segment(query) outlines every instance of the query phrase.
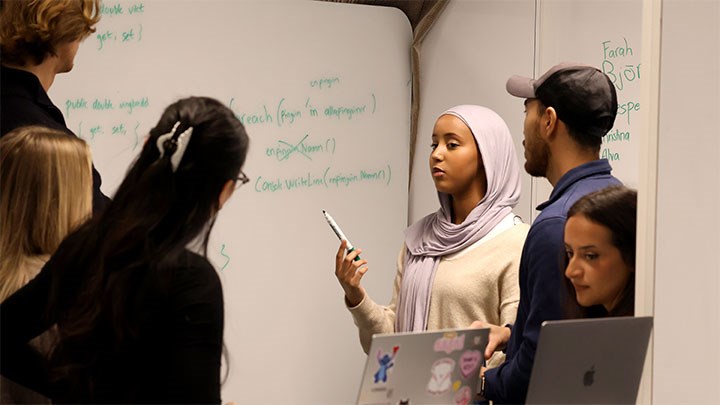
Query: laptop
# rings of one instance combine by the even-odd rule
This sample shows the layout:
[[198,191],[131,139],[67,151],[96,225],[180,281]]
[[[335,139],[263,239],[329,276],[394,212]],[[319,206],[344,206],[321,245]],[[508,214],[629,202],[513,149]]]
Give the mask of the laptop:
[[554,321],[546,321],[542,325],[526,400],[526,404],[635,404],[644,365],[649,339],[653,324],[653,317],[613,317],[609,318]]
[[362,379],[357,401],[357,405],[370,405],[471,404],[477,392],[480,369],[484,362],[483,354],[488,341],[489,329],[454,329],[413,333],[377,334],[373,336]]

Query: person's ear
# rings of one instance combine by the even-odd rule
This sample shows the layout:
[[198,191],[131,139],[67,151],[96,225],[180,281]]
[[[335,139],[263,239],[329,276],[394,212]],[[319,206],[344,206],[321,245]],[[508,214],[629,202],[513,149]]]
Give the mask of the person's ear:
[[222,209],[224,205],[229,199],[232,195],[235,189],[235,180],[228,180],[223,186],[220,194],[218,198],[218,210]]
[[541,132],[546,141],[550,141],[555,137],[557,129],[560,123],[558,119],[556,110],[552,107],[547,107],[543,113],[541,117],[540,126],[541,124]]

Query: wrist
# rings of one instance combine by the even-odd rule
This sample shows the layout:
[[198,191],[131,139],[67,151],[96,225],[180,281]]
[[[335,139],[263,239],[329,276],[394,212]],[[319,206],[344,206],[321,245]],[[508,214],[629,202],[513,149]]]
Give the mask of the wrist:
[[362,291],[358,291],[350,292],[346,291],[345,296],[345,302],[348,307],[352,308],[357,306],[362,302],[364,298],[364,294]]
[[507,324],[502,328],[503,332],[503,340],[502,347],[499,349],[504,351],[511,337],[512,333],[512,324]]

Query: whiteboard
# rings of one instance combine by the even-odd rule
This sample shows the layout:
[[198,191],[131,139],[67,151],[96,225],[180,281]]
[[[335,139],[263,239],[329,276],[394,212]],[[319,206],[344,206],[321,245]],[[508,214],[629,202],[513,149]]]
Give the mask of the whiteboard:
[[49,94],[67,118],[68,126],[91,145],[95,165],[103,177],[103,191],[111,196],[165,106],[180,98],[192,95],[212,96],[228,104],[245,124],[251,140],[250,151],[244,170],[253,181],[239,189],[219,215],[208,252],[223,282],[226,318],[224,339],[229,353],[229,376],[222,389],[223,400],[241,403],[346,403],[355,401],[364,359],[352,318],[344,307],[343,294],[334,276],[334,255],[339,244],[320,212],[324,209],[330,212],[356,246],[363,248],[372,270],[364,278],[366,289],[379,302],[390,301],[395,259],[403,240],[407,211],[411,28],[405,16],[397,9],[300,1],[134,1],[104,1],[102,18],[96,33],[83,42],[72,73],[58,76]]
[[[640,123],[640,83],[643,69],[641,65],[642,0],[538,0],[537,14],[536,78],[559,62],[566,61],[586,63],[602,69],[613,80],[618,96],[618,113],[614,126],[604,138],[599,157],[608,159],[613,169],[613,174],[630,187],[638,188],[639,136],[642,130]],[[535,179],[536,204],[546,200],[552,190],[550,185],[545,179]]]

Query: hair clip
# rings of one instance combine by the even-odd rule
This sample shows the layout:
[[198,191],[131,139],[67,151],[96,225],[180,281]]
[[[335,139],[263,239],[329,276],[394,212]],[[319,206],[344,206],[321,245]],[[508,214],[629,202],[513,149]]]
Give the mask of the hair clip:
[[174,125],[170,132],[162,135],[158,137],[156,144],[160,152],[160,158],[164,158],[166,151],[169,155],[171,161],[172,171],[176,171],[181,161],[191,137],[193,131],[193,127],[189,127],[183,132],[178,135],[176,135],[177,128],[179,127],[181,122],[177,121]]

